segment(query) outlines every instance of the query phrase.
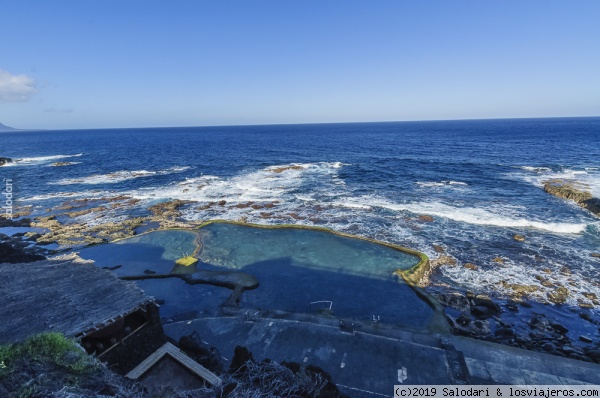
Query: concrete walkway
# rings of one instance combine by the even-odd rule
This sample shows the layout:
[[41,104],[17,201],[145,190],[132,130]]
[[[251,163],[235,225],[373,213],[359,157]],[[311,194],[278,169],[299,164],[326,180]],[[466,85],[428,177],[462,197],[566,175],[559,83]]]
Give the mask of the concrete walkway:
[[218,317],[179,322],[163,325],[167,335],[176,340],[195,331],[209,344],[216,347],[226,360],[230,360],[236,345],[246,346],[258,360],[269,358],[278,361],[289,361],[319,366],[329,373],[340,389],[352,397],[393,396],[393,386],[401,383],[426,385],[439,384],[600,384],[600,365],[563,358],[458,336],[422,334],[399,330],[381,332],[376,329],[353,332],[333,325],[282,319],[257,319],[249,321],[241,317]]

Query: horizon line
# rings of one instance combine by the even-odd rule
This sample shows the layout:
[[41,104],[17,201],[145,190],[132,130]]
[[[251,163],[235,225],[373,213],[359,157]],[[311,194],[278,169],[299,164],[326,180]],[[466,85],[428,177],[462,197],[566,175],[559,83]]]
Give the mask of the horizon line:
[[25,129],[15,128],[5,125],[5,127],[9,127],[13,130],[0,131],[0,133],[21,132],[46,131],[66,131],[89,130],[112,130],[141,129],[184,128],[200,128],[223,127],[255,127],[278,126],[311,125],[359,124],[398,123],[425,123],[430,122],[491,121],[528,120],[541,119],[579,119],[600,118],[600,114],[593,116],[554,116],[532,117],[504,117],[482,118],[433,119],[397,120],[367,121],[349,121],[327,122],[311,122],[295,123],[291,122],[279,123],[234,124],[225,124],[219,125],[215,124],[199,125],[173,126],[164,125],[164,126],[115,127],[102,127],[80,128],[31,129]]

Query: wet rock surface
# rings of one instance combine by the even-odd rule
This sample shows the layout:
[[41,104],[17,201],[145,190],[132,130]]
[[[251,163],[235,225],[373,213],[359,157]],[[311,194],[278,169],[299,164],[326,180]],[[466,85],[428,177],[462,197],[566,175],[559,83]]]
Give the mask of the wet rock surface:
[[[10,239],[5,240],[7,241],[0,241],[0,263],[24,263],[37,261],[46,259],[43,255],[35,253],[31,251],[28,252],[21,244]],[[2,235],[0,235],[0,239],[2,239]]]
[[[585,335],[569,337],[570,330],[564,325],[554,320],[546,314],[529,310],[533,306],[525,302],[521,302],[497,300],[483,295],[476,295],[470,292],[436,292],[434,294],[445,308],[446,317],[455,334],[462,335],[536,351],[549,353],[555,355],[590,362],[600,363],[600,341]],[[600,321],[588,311],[582,311],[578,315],[596,327],[600,325]]]
[[[542,330],[529,324],[532,317],[529,300],[535,296],[539,303],[545,301],[558,305],[565,305],[572,302],[573,288],[567,284],[560,286],[550,273],[557,270],[549,270],[549,274],[536,279],[539,284],[528,282],[520,284],[503,284],[499,290],[509,290],[509,301],[455,291],[436,295],[443,306],[447,308],[448,319],[456,333],[492,341],[584,360],[595,361],[593,352],[590,357],[585,353],[599,349],[595,334],[581,333],[582,337],[591,338],[592,342],[581,340],[574,332],[548,326],[551,330]],[[38,243],[37,250],[41,248],[41,244],[57,243],[66,247],[78,247],[117,240],[136,235],[142,228],[144,232],[174,228],[197,228],[203,221],[184,221],[181,216],[188,207],[199,205],[195,202],[176,200],[161,203],[150,207],[138,217],[129,217],[119,221],[104,222],[104,215],[111,211],[127,210],[137,200],[124,195],[92,199],[73,199],[47,211],[45,216],[34,215],[29,219],[18,219],[5,226],[31,226],[47,229],[42,232],[11,238],[11,248],[18,242]],[[501,267],[512,259],[490,256],[490,262],[461,263],[441,244],[436,244],[432,250],[440,256],[430,260],[431,272],[441,267],[466,268],[465,272],[476,273],[485,272],[490,266]],[[268,211],[277,206],[277,202],[259,203],[252,202],[230,203],[223,200],[210,203],[204,207],[210,212],[212,208],[230,206],[239,209],[260,209],[266,219],[274,215]],[[590,324],[596,323],[597,314],[587,310],[598,305],[598,298],[590,292],[581,305],[586,310],[576,315]],[[244,287],[236,288],[228,276],[211,275],[211,282],[231,284],[233,291],[228,304],[235,306]],[[291,221],[303,219],[303,214],[289,212],[288,217]],[[23,208],[20,217],[30,216],[32,208]],[[514,235],[513,240],[524,241],[525,237],[521,235]],[[564,268],[560,274],[568,275],[570,271]],[[514,317],[523,317],[523,321],[515,322]],[[147,277],[160,277],[160,275],[143,275]],[[435,221],[420,219],[421,223]],[[190,283],[203,283],[191,279]]]
[[[47,249],[42,246],[34,244],[39,234],[32,232],[21,232],[11,236],[0,233],[0,263],[24,263],[42,260],[48,256],[56,253],[56,251]],[[21,224],[19,219],[15,225],[2,225],[2,227],[10,226],[12,227],[16,226],[20,227],[29,225],[29,220]]]
[[557,180],[555,179],[544,182],[544,191],[552,195],[562,198],[574,201],[576,203],[580,206],[588,210],[594,214],[600,216],[600,198],[594,198],[591,193],[587,191],[588,187],[575,181],[563,180]]
[[10,158],[4,157],[0,157],[0,166],[3,166],[9,163],[12,163],[13,160]]

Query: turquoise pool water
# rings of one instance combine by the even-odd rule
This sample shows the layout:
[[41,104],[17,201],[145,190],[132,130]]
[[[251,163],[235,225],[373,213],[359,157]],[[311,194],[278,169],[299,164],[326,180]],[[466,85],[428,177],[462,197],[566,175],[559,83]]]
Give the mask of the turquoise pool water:
[[240,269],[261,261],[277,259],[281,259],[294,266],[385,280],[398,279],[392,273],[399,269],[408,269],[419,263],[419,258],[392,248],[360,239],[340,236],[324,231],[294,228],[259,228],[234,224],[214,223],[200,229],[201,239],[203,247],[199,257],[204,262],[226,267]]
[[[310,302],[325,300],[332,301],[334,316],[369,322],[375,314],[385,323],[418,329],[426,328],[433,316],[433,311],[428,304],[418,297],[413,289],[392,273],[398,269],[407,269],[418,263],[419,258],[386,246],[358,239],[344,237],[321,231],[290,228],[272,229],[221,223],[214,223],[198,230],[203,247],[198,254],[199,262],[194,270],[229,270],[249,273],[259,280],[259,287],[243,293],[240,306],[250,308],[315,314],[317,307]],[[174,260],[194,252],[197,233],[190,231],[158,231],[110,244],[90,247],[80,251],[81,257],[97,261],[97,265],[104,267],[121,266],[113,271],[118,275],[142,275],[151,272],[162,274],[175,272]],[[178,278],[135,281],[146,293],[161,300],[161,315],[168,318],[189,317],[218,314],[219,307],[231,293],[229,289],[207,285],[189,285]]]
[[419,329],[427,326],[434,314],[430,306],[417,296],[413,289],[392,273],[398,269],[407,269],[419,263],[419,258],[389,247],[359,239],[344,237],[322,231],[290,228],[274,229],[219,223],[215,223],[200,229],[203,246],[199,255],[200,261],[221,267],[234,268],[256,276],[260,283],[259,288],[244,293],[241,305],[248,308],[271,309],[275,308],[291,312],[314,313],[315,306],[309,303],[323,300],[332,301],[334,315],[369,322],[373,315],[380,316],[382,322]]
[[176,230],[158,231],[107,244],[93,246],[79,250],[81,257],[94,260],[99,267],[109,267],[120,266],[114,272],[120,276],[142,275],[146,271],[151,271],[160,274],[167,274],[173,271],[175,264],[175,260],[192,253],[196,247],[195,241],[197,234],[191,231]]

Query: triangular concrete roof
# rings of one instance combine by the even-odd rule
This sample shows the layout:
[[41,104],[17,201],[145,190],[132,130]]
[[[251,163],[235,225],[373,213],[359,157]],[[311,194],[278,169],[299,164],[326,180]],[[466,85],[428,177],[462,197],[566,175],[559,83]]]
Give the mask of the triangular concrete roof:
[[191,372],[214,386],[219,386],[222,384],[222,380],[216,375],[192,359],[171,343],[167,342],[161,347],[138,365],[125,376],[131,379],[138,379],[146,373],[166,355],[168,355]]

